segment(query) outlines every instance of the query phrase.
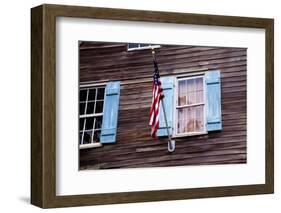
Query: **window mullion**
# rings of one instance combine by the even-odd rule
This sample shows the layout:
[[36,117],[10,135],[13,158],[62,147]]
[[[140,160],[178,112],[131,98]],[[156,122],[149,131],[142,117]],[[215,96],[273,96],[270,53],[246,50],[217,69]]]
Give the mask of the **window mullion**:
[[95,95],[95,99],[94,110],[94,114],[95,114],[97,102],[97,94],[98,88],[96,88]]
[[[92,131],[91,139],[91,143],[93,143],[93,140],[95,129],[96,116],[94,119]],[[95,114],[97,102],[97,97],[98,89],[100,88],[96,88],[95,93],[95,97],[94,101],[95,99],[94,109],[93,113]]]
[[87,89],[87,93],[85,105],[84,114],[85,115],[87,111],[88,97],[89,93],[89,89]]
[[195,121],[196,117],[195,119],[196,115],[196,111],[194,106],[193,111],[193,131],[195,132],[196,131],[195,128]]
[[95,129],[96,117],[94,117],[93,128],[91,129],[93,129],[91,137],[91,143],[93,143],[93,141]]

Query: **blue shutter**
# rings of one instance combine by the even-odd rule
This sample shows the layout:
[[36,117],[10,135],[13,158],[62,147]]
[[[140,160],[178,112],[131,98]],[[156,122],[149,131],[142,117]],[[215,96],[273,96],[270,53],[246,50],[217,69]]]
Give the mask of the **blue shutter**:
[[206,130],[209,131],[214,131],[221,130],[222,128],[221,104],[221,88],[220,71],[208,71],[210,72],[206,72],[205,79],[206,96],[205,94],[206,102]]
[[120,81],[113,81],[115,82],[111,82],[107,83],[105,90],[105,96],[103,112],[103,116],[101,134],[100,141],[102,144],[107,143],[115,143],[116,141],[117,126],[118,114],[119,105],[120,89]]
[[[171,136],[172,132],[173,112],[173,106],[174,86],[174,78],[173,76],[170,76],[166,77],[162,77],[160,78],[162,85],[163,91],[165,96],[164,99],[163,98],[166,113],[169,130],[169,133]],[[166,128],[166,125],[163,110],[162,106],[162,102],[161,100],[160,107],[159,124],[159,128],[157,132],[157,136],[168,136]]]

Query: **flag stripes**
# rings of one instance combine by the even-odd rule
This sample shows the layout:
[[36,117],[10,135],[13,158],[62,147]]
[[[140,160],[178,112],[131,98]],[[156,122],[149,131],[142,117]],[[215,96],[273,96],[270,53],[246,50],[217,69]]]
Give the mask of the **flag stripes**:
[[157,63],[155,59],[156,58],[153,58],[154,68],[153,80],[152,95],[152,103],[150,111],[150,119],[149,124],[151,127],[151,136],[154,138],[158,137],[157,136],[157,131],[159,127],[159,120],[160,106],[160,102],[163,97],[164,99],[163,90],[161,84],[159,72]]

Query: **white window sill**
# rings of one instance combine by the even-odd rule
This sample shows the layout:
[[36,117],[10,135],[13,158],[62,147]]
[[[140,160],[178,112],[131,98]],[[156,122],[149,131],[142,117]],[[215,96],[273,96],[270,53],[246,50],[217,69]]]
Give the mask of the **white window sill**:
[[202,132],[200,132],[186,133],[174,135],[173,134],[171,138],[174,139],[175,138],[179,138],[191,136],[204,135],[208,134],[208,132],[206,131]]
[[102,147],[102,144],[100,143],[91,143],[89,144],[83,144],[79,145],[79,149],[84,149],[95,148]]

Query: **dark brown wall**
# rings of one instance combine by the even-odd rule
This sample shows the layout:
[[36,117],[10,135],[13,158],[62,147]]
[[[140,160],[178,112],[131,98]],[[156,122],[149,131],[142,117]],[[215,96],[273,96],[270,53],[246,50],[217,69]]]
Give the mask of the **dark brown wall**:
[[216,164],[246,163],[246,48],[201,47],[168,45],[163,45],[156,53],[161,76],[178,74],[183,72],[200,71],[219,69],[221,73],[223,131],[205,135],[181,138],[176,138],[176,150],[172,153],[167,152],[167,139],[153,140],[150,135],[149,118],[149,111],[151,103],[152,74],[154,69],[150,50],[132,51],[128,53],[126,44],[84,42],[80,44],[80,82],[95,81],[122,80],[118,125],[117,140],[116,144],[107,144],[99,148],[80,150],[80,169],[91,168],[113,168],[191,165]]

